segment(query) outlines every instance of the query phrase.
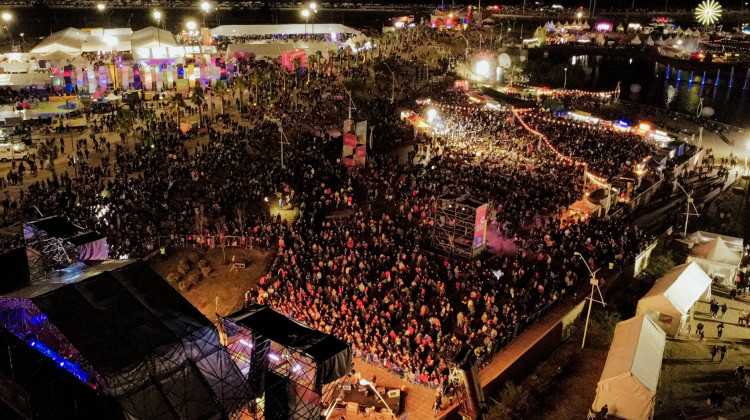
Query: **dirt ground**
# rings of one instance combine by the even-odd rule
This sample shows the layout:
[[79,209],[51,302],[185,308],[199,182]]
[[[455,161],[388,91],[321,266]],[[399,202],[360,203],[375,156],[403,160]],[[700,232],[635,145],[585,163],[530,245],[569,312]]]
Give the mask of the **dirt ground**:
[[[243,305],[245,292],[251,287],[257,285],[260,277],[265,274],[273,258],[273,252],[269,250],[226,248],[226,261],[222,249],[187,248],[183,249],[167,249],[166,258],[159,255],[152,258],[147,262],[165,279],[171,273],[176,273],[179,260],[189,260],[189,254],[197,254],[200,259],[206,260],[212,272],[206,277],[202,275],[197,264],[189,262],[190,270],[187,275],[194,274],[200,276],[200,281],[190,289],[180,293],[211,320],[216,320],[217,306],[216,300],[218,296],[218,314],[227,315],[240,309]],[[245,268],[235,272],[231,272],[231,260],[234,255],[236,263],[245,263]],[[178,283],[171,283],[175,288],[179,291]]]
[[[741,409],[735,411],[733,398],[738,395],[750,396],[750,390],[735,382],[734,373],[739,365],[750,366],[750,328],[737,325],[738,313],[741,309],[750,310],[750,301],[730,300],[725,292],[714,287],[712,293],[720,303],[727,303],[729,310],[723,319],[710,317],[708,302],[699,302],[694,321],[688,321],[692,326],[693,334],[689,337],[681,335],[675,339],[667,339],[659,388],[656,395],[657,405],[655,412],[655,419],[675,419],[683,410],[689,419],[723,418],[729,420],[750,418],[750,404],[746,402]],[[725,393],[726,399],[722,409],[708,407],[707,399],[713,389]],[[720,363],[718,355],[712,363],[710,351],[715,344],[720,347],[726,344],[728,351],[725,359]],[[707,341],[701,344],[693,333],[698,322],[703,322]],[[717,339],[716,327],[722,321],[726,326],[722,339]]]
[[569,368],[569,373],[555,386],[555,390],[544,400],[544,405],[541,410],[531,414],[530,419],[545,419],[574,420],[585,419],[589,408],[595,397],[596,388],[605,364],[609,348],[594,348],[588,347],[581,349],[581,334],[576,334],[565,342],[557,351],[562,351],[566,347],[575,349],[577,356],[574,363]]

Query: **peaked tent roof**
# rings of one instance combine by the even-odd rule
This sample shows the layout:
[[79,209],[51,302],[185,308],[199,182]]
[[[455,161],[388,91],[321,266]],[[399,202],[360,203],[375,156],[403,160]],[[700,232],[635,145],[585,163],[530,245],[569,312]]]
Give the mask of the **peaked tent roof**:
[[614,336],[599,384],[631,376],[637,378],[641,384],[654,394],[657,388],[665,344],[666,334],[662,331],[649,314],[632,318],[617,324]]
[[691,251],[690,256],[694,258],[698,258],[720,263],[732,265],[739,265],[741,261],[741,255],[730,249],[721,237],[716,237],[715,239],[705,244],[693,247]]
[[134,32],[131,36],[130,39],[133,49],[138,48],[176,47],[179,46],[178,45],[173,34],[168,31],[151,26]]
[[70,27],[54,33],[45,39],[38,45],[31,49],[30,53],[49,53],[56,52],[79,53],[84,42],[89,35],[85,32],[75,28]]
[[686,314],[695,302],[701,298],[705,293],[706,289],[711,287],[711,278],[702,270],[698,264],[694,262],[690,262],[676,267],[669,271],[661,278],[657,280],[652,288],[646,293],[642,299],[660,295],[664,295],[671,304],[683,314]]
[[255,35],[277,35],[314,34],[328,34],[335,33],[360,34],[361,32],[345,25],[332,23],[323,23],[303,24],[277,24],[255,25],[223,25],[211,29],[212,36],[232,36]]
[[688,235],[688,239],[696,245],[707,243],[718,237],[721,237],[727,247],[728,247],[735,252],[739,253],[743,253],[744,241],[742,238],[734,237],[703,231],[697,231]]

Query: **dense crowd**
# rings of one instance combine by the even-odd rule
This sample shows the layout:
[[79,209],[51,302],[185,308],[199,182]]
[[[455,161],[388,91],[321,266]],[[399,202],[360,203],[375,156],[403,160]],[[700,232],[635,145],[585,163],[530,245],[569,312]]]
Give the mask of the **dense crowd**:
[[[258,108],[238,119],[225,115],[203,116],[208,135],[193,144],[178,130],[177,117],[170,107],[158,107],[156,120],[140,130],[132,149],[125,141],[111,148],[98,141],[99,158],[72,161],[75,169],[26,186],[18,199],[4,198],[5,218],[30,218],[37,214],[64,214],[75,223],[106,235],[112,256],[141,256],[155,249],[155,238],[184,234],[246,235],[256,246],[278,249],[270,268],[247,297],[351,342],[357,354],[382,364],[416,382],[442,387],[448,386],[448,362],[461,346],[471,344],[484,363],[540,313],[573,292],[589,277],[586,266],[622,269],[650,238],[622,221],[587,219],[577,223],[564,218],[566,208],[582,197],[582,170],[557,159],[518,123],[510,113],[471,107],[460,93],[447,91],[449,84],[424,86],[420,71],[408,63],[415,56],[405,52],[389,59],[404,82],[398,89],[403,99],[430,90],[436,100],[456,104],[456,111],[445,110],[446,120],[459,134],[438,139],[444,152],[426,161],[400,149],[406,144],[431,140],[397,119],[397,105],[370,93],[390,89],[392,80],[381,71],[361,66],[348,69],[348,77],[366,83],[356,116],[378,126],[377,144],[365,168],[348,169],[341,164],[341,136],[332,137],[328,117],[345,114],[345,106],[334,98],[346,94],[330,76],[310,81],[280,77],[265,84],[255,101]],[[515,245],[494,256],[465,262],[431,253],[432,215],[440,197],[447,193],[466,194],[492,205],[490,229]],[[265,200],[278,195],[301,210],[292,223],[270,215]],[[564,137],[582,155],[600,133],[579,128]],[[282,167],[277,155],[279,122],[295,141]],[[288,84],[300,87],[301,102],[285,94]],[[273,103],[258,100],[275,91]],[[277,123],[263,118],[265,113],[275,116]],[[88,141],[77,144],[87,150]]]
[[554,147],[562,154],[587,163],[592,171],[607,178],[615,176],[626,170],[633,170],[636,164],[640,163],[656,151],[655,145],[647,143],[640,135],[622,132],[604,125],[583,123],[567,118],[556,117],[546,113],[531,113],[523,116],[529,125],[546,136]]

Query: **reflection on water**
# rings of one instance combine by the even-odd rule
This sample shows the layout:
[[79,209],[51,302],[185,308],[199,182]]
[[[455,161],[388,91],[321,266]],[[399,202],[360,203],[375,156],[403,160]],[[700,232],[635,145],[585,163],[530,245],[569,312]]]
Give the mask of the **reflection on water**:
[[[589,90],[611,90],[621,81],[621,99],[694,115],[702,108],[704,117],[714,113],[711,118],[717,121],[742,127],[750,127],[750,72],[743,68],[721,72],[716,69],[705,71],[691,71],[652,61],[622,57],[614,57],[599,55],[582,55],[568,56],[549,54],[546,60],[550,69],[557,65],[579,68],[578,77],[568,77],[567,84],[569,88]],[[543,83],[553,85],[557,82],[558,75],[547,72],[539,72],[533,78]]]

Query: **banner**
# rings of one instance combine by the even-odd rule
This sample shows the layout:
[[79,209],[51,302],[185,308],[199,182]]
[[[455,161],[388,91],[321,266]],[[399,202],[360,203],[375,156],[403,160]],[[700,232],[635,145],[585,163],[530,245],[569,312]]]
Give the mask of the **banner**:
[[487,203],[477,208],[477,211],[475,221],[475,229],[473,247],[474,254],[475,253],[481,252],[485,244],[486,230],[487,222],[486,218],[487,210]]
[[355,135],[346,133],[348,134],[344,134],[344,146],[353,148],[357,146],[357,138]]
[[366,155],[366,146],[359,146],[358,148],[357,146],[355,157],[358,159],[365,159]]
[[356,135],[361,145],[366,143],[367,127],[367,121],[365,120],[366,121],[361,121],[356,123],[355,130]]

